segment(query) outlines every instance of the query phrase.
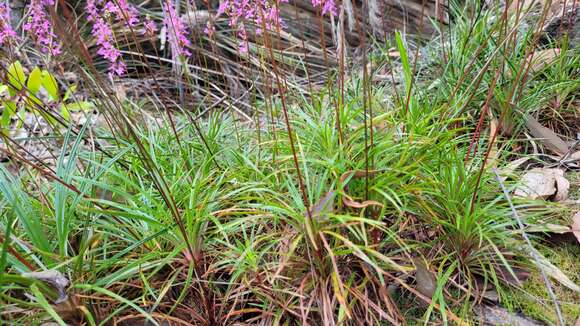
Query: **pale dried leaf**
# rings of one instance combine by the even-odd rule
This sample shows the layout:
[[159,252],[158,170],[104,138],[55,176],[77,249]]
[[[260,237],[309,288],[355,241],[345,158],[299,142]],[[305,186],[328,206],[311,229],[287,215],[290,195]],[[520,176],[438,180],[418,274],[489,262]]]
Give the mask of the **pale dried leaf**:
[[311,207],[310,212],[311,216],[316,219],[320,221],[324,221],[328,220],[328,213],[332,213],[334,209],[334,200],[336,195],[335,191],[331,191],[327,192],[324,197],[323,197]]
[[432,298],[435,292],[437,285],[437,283],[434,275],[430,272],[426,263],[422,258],[418,257],[413,259],[414,264],[416,268],[416,273],[415,277],[416,281],[416,290],[420,293],[429,298]]
[[500,170],[499,171],[502,181],[504,181],[508,178],[513,175],[516,170],[523,164],[527,162],[530,158],[528,157],[524,157],[513,161],[508,164]]
[[560,49],[546,49],[537,51],[530,55],[530,59],[532,60],[530,71],[531,73],[535,73],[539,72],[548,66],[554,63],[560,54]]
[[579,211],[573,216],[572,221],[571,229],[574,235],[580,244],[580,211]]
[[47,270],[49,271],[31,272],[27,273],[23,273],[22,276],[28,278],[38,280],[50,284],[57,292],[59,296],[54,303],[58,304],[65,301],[68,297],[66,293],[66,289],[70,283],[67,277],[58,271],[54,270]]
[[527,228],[526,232],[530,233],[539,232],[545,233],[544,232],[559,234],[564,234],[568,233],[572,231],[570,227],[563,225],[555,224],[547,223],[549,224],[541,225],[533,225]]
[[536,138],[551,151],[563,157],[569,150],[569,146],[553,131],[543,126],[535,119],[529,115],[525,115],[525,120],[526,126],[534,138]]
[[[552,196],[556,199],[562,200],[561,198],[567,197],[567,193],[569,188],[569,182],[564,177],[563,171],[559,169],[550,169],[536,168],[527,172],[522,178],[520,186],[517,187],[514,193],[514,196],[523,198],[534,199],[546,199]],[[558,188],[560,185],[561,189]]]
[[580,293],[580,287],[576,284],[557,267],[550,262],[549,260],[539,253],[537,253],[538,257],[538,261],[541,265],[539,267],[543,269],[547,275],[557,281],[564,286],[576,292]]
[[[498,149],[497,144],[498,143],[494,142],[489,146],[491,146],[488,158],[488,163],[490,167],[496,167],[499,160],[499,155],[500,153]],[[498,120],[492,116],[490,115],[490,121],[489,132],[490,138],[488,139],[494,139],[494,135],[496,134],[498,126]]]
[[381,203],[371,200],[367,200],[362,202],[358,202],[348,195],[348,185],[346,181],[349,178],[363,178],[367,175],[372,176],[379,172],[378,170],[366,171],[360,170],[352,171],[346,172],[341,176],[340,180],[343,185],[343,192],[344,190],[343,198],[343,202],[346,206],[354,208],[365,208],[371,206],[384,207]]
[[562,172],[561,174],[555,174],[557,191],[553,199],[556,202],[565,201],[568,197],[570,185],[570,182],[563,176],[563,171],[561,170],[555,170]]

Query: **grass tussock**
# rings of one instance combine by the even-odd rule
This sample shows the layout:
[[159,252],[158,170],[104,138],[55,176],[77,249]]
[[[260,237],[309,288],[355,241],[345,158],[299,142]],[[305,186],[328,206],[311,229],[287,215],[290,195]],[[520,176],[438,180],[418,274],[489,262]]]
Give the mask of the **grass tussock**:
[[[514,158],[530,156],[531,166],[550,162],[551,153],[526,139],[526,118],[532,115],[572,141],[577,114],[578,52],[564,43],[551,43],[545,47],[560,47],[556,60],[539,68],[532,55],[540,48],[538,29],[546,12],[518,11],[516,17],[508,16],[506,8],[470,5],[471,11],[452,5],[453,28],[440,30],[441,38],[414,49],[404,35],[396,32],[392,40],[364,51],[364,65],[326,70],[320,87],[292,84],[285,66],[279,70],[270,44],[253,48],[262,85],[256,82],[249,111],[234,109],[235,95],[209,109],[195,111],[185,97],[211,94],[195,91],[198,76],[207,87],[212,81],[195,73],[169,77],[169,86],[153,81],[164,93],[134,90],[130,80],[105,80],[89,57],[81,57],[69,67],[83,79],[65,101],[31,90],[28,76],[17,82],[7,77],[4,111],[17,96],[24,103],[18,112],[32,115],[49,127],[45,135],[18,136],[13,127],[30,128],[25,121],[4,126],[2,151],[10,161],[0,166],[0,320],[13,324],[38,324],[48,320],[72,324],[100,325],[137,323],[199,325],[259,324],[264,325],[298,325],[451,323],[465,325],[478,322],[471,308],[489,299],[488,292],[497,292],[500,303],[538,316],[536,308],[521,307],[517,299],[522,271],[534,270],[519,227],[491,169],[499,169],[511,191],[518,183],[507,167]],[[551,219],[558,208],[540,201],[513,198],[517,209],[528,227]],[[567,319],[579,310],[571,301],[578,295],[559,292]],[[72,102],[90,104],[91,110],[73,110],[86,120],[78,125],[69,112]],[[32,139],[51,154],[45,159],[26,149]],[[548,301],[535,273],[529,292]],[[62,93],[71,85],[55,67],[53,73]],[[573,258],[566,256],[563,263],[572,274]],[[247,65],[236,73],[245,74],[252,66]]]

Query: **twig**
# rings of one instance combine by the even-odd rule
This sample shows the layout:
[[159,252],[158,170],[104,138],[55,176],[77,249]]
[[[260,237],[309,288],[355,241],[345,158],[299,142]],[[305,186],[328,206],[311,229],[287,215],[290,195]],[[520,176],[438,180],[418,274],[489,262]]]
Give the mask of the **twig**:
[[549,295],[554,304],[555,309],[558,317],[559,325],[563,326],[565,325],[563,317],[556,297],[554,293],[552,288],[551,283],[546,274],[540,263],[538,254],[531,242],[524,229],[524,225],[515,208],[512,202],[509,194],[496,168],[492,168],[496,178],[508,202],[512,212],[513,217],[515,218],[522,233],[524,239],[530,250],[531,255],[541,273],[542,277],[547,289]]

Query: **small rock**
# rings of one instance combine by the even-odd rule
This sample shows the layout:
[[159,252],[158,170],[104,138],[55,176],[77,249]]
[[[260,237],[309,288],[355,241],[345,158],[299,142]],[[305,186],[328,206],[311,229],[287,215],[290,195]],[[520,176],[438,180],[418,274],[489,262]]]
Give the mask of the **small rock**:
[[497,306],[480,306],[475,308],[476,313],[483,325],[499,325],[522,326],[535,326],[544,325],[544,324],[532,319],[516,314],[511,313],[504,308]]

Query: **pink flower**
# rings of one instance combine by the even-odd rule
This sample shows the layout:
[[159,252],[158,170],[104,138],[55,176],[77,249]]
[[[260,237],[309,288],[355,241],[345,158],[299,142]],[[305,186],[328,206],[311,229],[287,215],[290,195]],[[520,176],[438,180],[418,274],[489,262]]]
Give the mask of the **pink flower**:
[[139,19],[137,18],[138,14],[137,10],[133,6],[128,4],[126,0],[117,0],[115,1],[108,1],[105,3],[104,10],[115,15],[116,21],[125,22],[126,26],[133,27],[139,23]]
[[143,34],[151,38],[153,38],[156,34],[158,30],[156,23],[149,17],[147,16],[144,21],[143,24],[144,29]]
[[1,2],[0,5],[0,45],[8,44],[12,40],[16,40],[17,36],[10,24],[10,9],[7,3]]
[[[237,31],[238,38],[240,38],[239,47],[240,52],[244,53],[248,51],[247,44],[248,44],[247,33],[245,26],[246,23],[252,24],[256,26],[256,34],[260,35],[265,31],[273,31],[279,26],[284,29],[285,25],[279,15],[279,11],[276,3],[269,2],[277,0],[225,0],[219,4],[217,15],[226,14],[229,18],[229,25],[235,28]],[[281,0],[281,2],[286,2],[289,0]]]
[[[126,73],[126,66],[122,59],[121,51],[116,47],[115,42],[114,34],[110,25],[105,19],[110,11],[107,10],[113,8],[110,1],[105,2],[102,0],[88,0],[86,5],[87,19],[88,21],[93,23],[92,30],[92,34],[99,48],[97,52],[100,56],[109,61],[109,75],[111,78],[115,75],[120,76]],[[115,17],[121,21],[125,21],[125,17]]]
[[209,36],[212,37],[215,32],[215,26],[209,22],[208,23],[207,21],[206,26],[204,29],[204,33]]
[[336,6],[334,0],[311,0],[314,7],[320,7],[322,10],[322,15],[331,14],[329,15],[335,16],[337,15],[337,11]]
[[164,24],[168,34],[168,41],[171,47],[173,53],[178,56],[190,57],[191,53],[187,49],[187,47],[191,46],[191,42],[187,37],[188,31],[186,26],[180,17],[178,17],[174,7],[170,0],[164,0]]
[[40,48],[43,53],[48,53],[52,55],[57,55],[61,53],[61,46],[57,40],[56,42],[56,37],[53,31],[53,26],[45,7],[51,6],[55,5],[53,0],[32,0],[29,6],[26,23],[23,26],[23,30],[27,32]]

